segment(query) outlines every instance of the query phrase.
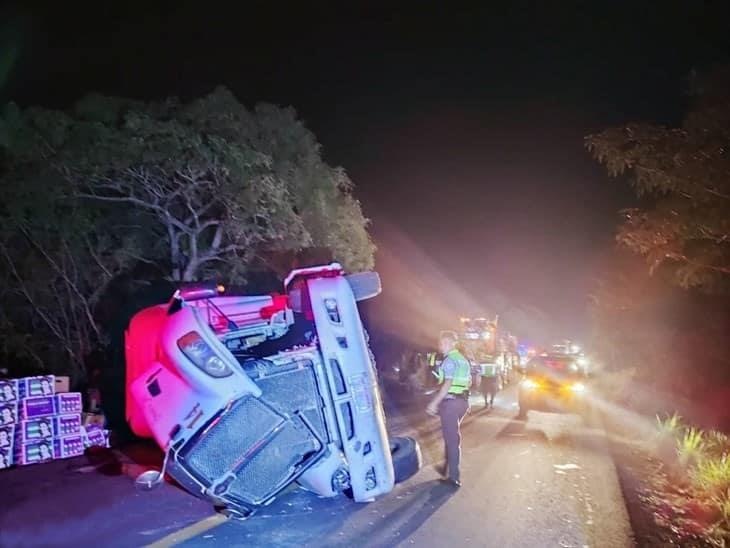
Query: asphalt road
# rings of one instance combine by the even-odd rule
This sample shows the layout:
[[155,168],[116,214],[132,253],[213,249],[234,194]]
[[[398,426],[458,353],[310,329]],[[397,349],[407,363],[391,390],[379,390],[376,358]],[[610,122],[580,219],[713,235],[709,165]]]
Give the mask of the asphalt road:
[[584,425],[577,417],[531,413],[527,422],[516,421],[513,389],[498,395],[497,409],[485,414],[477,401],[463,429],[463,487],[458,491],[440,484],[432,464],[441,458],[442,446],[434,419],[393,418],[391,428],[402,433],[418,433],[427,463],[423,470],[388,496],[369,504],[356,504],[346,498],[325,499],[295,488],[247,521],[227,521],[204,503],[168,484],[152,492],[136,492],[131,479],[144,468],[145,458],[152,463],[160,456],[148,448],[139,448],[129,457],[110,459],[109,453],[96,455],[97,462],[78,459],[0,472],[4,505],[0,511],[0,546],[73,546],[95,544],[107,546],[178,545],[189,547],[236,546],[465,546],[632,546],[631,531],[616,473],[597,418]]

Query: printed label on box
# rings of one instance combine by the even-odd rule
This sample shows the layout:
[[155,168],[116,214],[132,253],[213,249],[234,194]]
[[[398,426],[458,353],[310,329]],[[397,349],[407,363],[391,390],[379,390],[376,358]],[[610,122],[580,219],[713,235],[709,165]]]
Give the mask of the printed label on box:
[[14,402],[10,403],[0,403],[0,425],[4,425],[15,424],[18,418],[18,404]]
[[11,402],[17,401],[19,396],[18,381],[17,379],[0,379],[0,403]]
[[78,412],[74,414],[62,415],[57,416],[55,420],[56,422],[55,436],[62,436],[77,435],[81,433],[81,424],[82,426],[81,416]]
[[103,429],[96,425],[89,425],[84,428],[84,433],[83,433],[85,445],[87,447],[97,446],[102,447],[108,447],[107,439],[108,437]]
[[12,454],[13,442],[14,444],[15,426],[13,425],[9,425],[7,426],[0,426],[0,449],[9,450]]
[[19,394],[21,398],[44,396],[52,396],[55,392],[55,377],[51,375],[26,377],[19,380]]
[[6,468],[14,464],[13,453],[12,451],[8,449],[0,448],[0,469]]
[[55,403],[55,396],[42,396],[40,397],[28,398],[21,401],[20,413],[23,418],[28,419],[38,417],[51,416],[56,414]]
[[16,435],[18,443],[23,444],[29,443],[34,441],[53,438],[56,435],[54,427],[54,417],[40,417],[19,422]]
[[16,463],[20,465],[26,465],[53,460],[54,456],[54,440],[39,440],[27,444],[19,445],[16,452]]
[[62,438],[54,440],[54,458],[66,458],[81,455],[83,454],[85,449],[83,437],[79,435]]
[[76,414],[82,412],[82,401],[81,394],[77,392],[72,392],[68,393],[64,393],[55,395],[57,413],[62,414]]

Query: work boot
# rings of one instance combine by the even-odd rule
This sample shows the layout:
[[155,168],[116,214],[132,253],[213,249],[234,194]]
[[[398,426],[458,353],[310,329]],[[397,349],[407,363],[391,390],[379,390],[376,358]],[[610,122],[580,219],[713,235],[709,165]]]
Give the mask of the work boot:
[[447,486],[458,489],[462,486],[460,480],[448,478],[445,478],[440,480],[441,483]]

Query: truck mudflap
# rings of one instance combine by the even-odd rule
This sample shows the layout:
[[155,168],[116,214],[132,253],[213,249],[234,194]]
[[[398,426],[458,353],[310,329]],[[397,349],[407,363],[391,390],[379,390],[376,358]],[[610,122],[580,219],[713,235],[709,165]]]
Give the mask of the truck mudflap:
[[372,362],[351,286],[343,276],[307,279],[312,310],[334,406],[341,444],[349,467],[350,483],[354,500],[364,502],[391,491],[394,485],[394,471],[385,423],[385,417],[378,387],[375,366]]

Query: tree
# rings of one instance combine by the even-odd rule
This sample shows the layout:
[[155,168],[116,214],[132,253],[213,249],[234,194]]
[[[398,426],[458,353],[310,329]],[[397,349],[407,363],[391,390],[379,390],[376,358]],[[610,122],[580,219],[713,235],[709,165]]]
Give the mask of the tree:
[[610,129],[586,138],[586,145],[598,161],[605,165],[610,175],[617,176],[630,171],[633,176],[631,180],[638,196],[644,199],[645,206],[623,210],[625,220],[618,230],[617,241],[646,258],[651,273],[661,267],[670,273],[674,281],[684,288],[697,287],[707,291],[727,290],[730,280],[730,69],[721,69],[705,77],[693,77],[694,105],[680,128],[673,128],[644,123],[632,123],[622,127]]
[[[7,106],[0,116],[0,277],[7,283],[0,293],[0,328],[5,336],[5,355],[29,352],[39,367],[70,359],[79,370],[85,357],[105,336],[94,314],[100,296],[111,281],[123,274],[128,275],[140,264],[148,264],[168,280],[183,281],[212,277],[224,281],[242,282],[253,270],[284,270],[296,255],[310,249],[325,249],[349,271],[372,268],[374,247],[367,231],[368,222],[352,193],[353,185],[342,168],[329,167],[322,158],[320,144],[292,110],[263,104],[249,111],[224,87],[186,104],[174,99],[150,103],[92,94],[67,111]],[[54,349],[64,349],[60,359]]]
[[122,205],[131,209],[164,246],[150,246],[145,258],[165,264],[172,279],[189,281],[212,273],[239,281],[250,266],[265,263],[269,255],[312,247],[328,247],[349,271],[372,267],[374,248],[366,229],[368,223],[352,193],[352,183],[341,168],[332,168],[322,160],[320,145],[291,110],[260,104],[252,113],[242,106],[228,90],[220,87],[210,95],[183,105],[173,98],[156,104],[92,95],[79,102],[70,114],[32,109],[24,113],[16,123],[7,124],[14,133],[11,152],[30,163],[47,163],[73,188],[79,198]]
[[109,282],[136,261],[135,246],[131,236],[122,232],[114,234],[113,212],[79,203],[61,180],[48,173],[39,173],[19,180],[6,176],[0,185],[0,272],[2,276],[2,289],[0,293],[0,337],[3,341],[2,354],[13,357],[13,361],[30,362],[36,370],[69,374],[75,381],[83,378],[86,358],[103,338],[102,330],[93,311]]

